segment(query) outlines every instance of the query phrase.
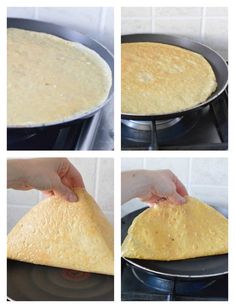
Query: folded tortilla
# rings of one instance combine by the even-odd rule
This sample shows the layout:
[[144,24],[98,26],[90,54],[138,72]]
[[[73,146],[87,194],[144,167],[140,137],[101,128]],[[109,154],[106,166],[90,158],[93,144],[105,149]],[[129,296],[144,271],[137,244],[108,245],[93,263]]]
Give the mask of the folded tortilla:
[[8,236],[7,253],[8,258],[31,263],[58,267],[82,271],[113,275],[114,270],[113,241],[113,228],[104,215],[94,200],[85,190],[80,188],[75,190],[79,198],[79,202],[71,203],[66,201],[58,197],[53,196],[44,200],[30,210],[16,225],[11,231]]
[[186,203],[182,205],[178,205],[172,204],[167,201],[162,202],[152,208],[148,208],[134,219],[128,231],[128,234],[122,245],[122,256],[129,258],[166,261],[192,258],[204,256],[223,254],[228,253],[228,222],[226,218],[216,210],[204,203],[192,197],[187,197]]

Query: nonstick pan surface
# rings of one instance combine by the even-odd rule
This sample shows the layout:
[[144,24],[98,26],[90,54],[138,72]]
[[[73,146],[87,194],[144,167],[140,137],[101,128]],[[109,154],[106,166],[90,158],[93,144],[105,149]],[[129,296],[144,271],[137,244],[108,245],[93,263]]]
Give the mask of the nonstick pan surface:
[[216,99],[225,89],[227,85],[228,77],[228,70],[227,65],[223,58],[214,50],[198,42],[193,41],[186,38],[168,35],[160,34],[131,34],[129,35],[123,35],[121,39],[122,43],[145,42],[155,42],[172,45],[184,48],[200,54],[209,62],[212,67],[216,77],[217,83],[217,88],[207,100],[191,108],[187,109],[177,112],[166,114],[154,114],[148,115],[142,114],[138,114],[122,113],[122,119],[143,120],[157,120],[178,117],[190,112],[192,112],[205,106]]
[[[168,279],[178,278],[185,279],[199,279],[210,278],[223,275],[228,273],[228,254],[221,255],[204,257],[175,261],[165,261],[143,260],[135,259],[123,258],[127,262],[133,266],[145,271],[164,277]],[[147,208],[143,208],[130,213],[122,218],[122,226],[121,224],[122,232],[122,242],[123,242],[127,234],[129,228],[134,218]]]
[[114,280],[113,276],[76,271],[53,267],[39,265],[11,260],[7,260],[7,295],[9,300],[22,301],[101,301],[112,301],[114,298]]
[[[7,18],[7,28],[16,28],[38,32],[46,33],[57,36],[66,40],[80,43],[98,53],[106,62],[109,66],[112,72],[112,80],[114,80],[114,62],[112,54],[103,46],[99,43],[92,39],[78,32],[63,26],[35,20],[15,18]],[[91,117],[93,115],[102,108],[112,99],[113,95],[114,87],[112,81],[112,86],[109,93],[107,100],[100,105],[85,113],[73,116],[65,121],[61,121],[44,124],[15,126],[8,126],[8,129],[14,131],[14,129],[23,129],[27,128],[31,129],[36,128],[40,128],[52,126],[67,126],[79,120]]]

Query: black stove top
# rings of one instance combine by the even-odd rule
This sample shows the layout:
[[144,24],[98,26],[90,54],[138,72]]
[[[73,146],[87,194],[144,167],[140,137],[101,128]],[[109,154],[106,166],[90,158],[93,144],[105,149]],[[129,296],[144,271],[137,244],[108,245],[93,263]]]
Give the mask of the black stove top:
[[[128,264],[122,259],[122,275],[121,280],[122,284],[121,289],[121,297],[122,301],[228,301],[228,275],[224,275],[219,277],[208,280],[190,282],[192,281],[182,281],[162,279],[160,277],[156,277],[154,281],[141,280],[141,275],[138,275],[138,270]],[[159,282],[155,282],[159,279]]]
[[70,125],[63,127],[56,126],[34,130],[14,130],[8,129],[7,136],[7,149],[10,150],[91,150],[93,146],[102,116],[102,111],[100,111],[91,117],[86,119],[80,120]]
[[122,150],[228,150],[228,95],[226,89],[214,102],[200,110],[185,115],[180,118],[165,121],[144,122],[146,123],[135,121],[122,121],[121,129],[122,145]]

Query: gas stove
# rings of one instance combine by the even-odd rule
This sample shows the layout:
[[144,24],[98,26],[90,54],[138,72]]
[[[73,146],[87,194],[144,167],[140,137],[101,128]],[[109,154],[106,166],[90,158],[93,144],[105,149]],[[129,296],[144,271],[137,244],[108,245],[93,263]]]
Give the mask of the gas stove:
[[19,130],[8,130],[7,143],[7,149],[10,150],[90,150],[94,148],[94,144],[96,140],[97,133],[99,129],[102,117],[102,111],[101,111],[96,113],[96,114],[89,118],[78,121],[68,126],[62,127],[56,126],[45,128],[40,129],[35,131]]
[[158,121],[148,121],[122,120],[121,128],[122,150],[228,150],[228,94],[226,89],[220,96],[209,105],[201,109],[176,118]]
[[156,275],[146,274],[122,260],[122,273],[121,280],[122,284],[121,289],[121,297],[122,301],[228,301],[228,275],[225,275],[208,280],[191,281],[169,280],[160,277]]

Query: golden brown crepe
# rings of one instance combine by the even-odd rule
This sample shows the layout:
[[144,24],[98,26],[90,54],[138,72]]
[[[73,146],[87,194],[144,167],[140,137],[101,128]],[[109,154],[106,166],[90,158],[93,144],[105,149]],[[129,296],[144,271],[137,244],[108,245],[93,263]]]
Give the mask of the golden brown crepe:
[[100,105],[107,99],[112,82],[111,70],[108,65],[99,54],[79,43],[67,41],[58,37],[49,34],[10,28],[8,31],[8,103],[8,125],[39,125],[57,122],[62,122],[94,109]]
[[84,189],[77,189],[75,190],[80,200],[74,204],[54,196],[44,200],[30,210],[16,225],[8,235],[7,256],[11,259],[38,264],[89,272],[113,275],[114,271],[113,242],[113,228],[104,215],[92,197]]
[[128,231],[128,234],[122,245],[122,256],[129,258],[166,261],[192,258],[204,256],[223,254],[228,253],[228,223],[226,218],[213,208],[195,198],[187,197],[186,203],[182,205],[178,205],[172,204],[167,201],[161,202],[153,208],[149,208],[144,211],[134,219]]
[[150,115],[151,114],[165,114],[185,110],[205,101],[215,90],[217,86],[215,75],[210,65],[205,58],[200,55],[189,50],[170,45],[158,43],[143,42],[141,43],[122,43],[122,112],[125,113]]

